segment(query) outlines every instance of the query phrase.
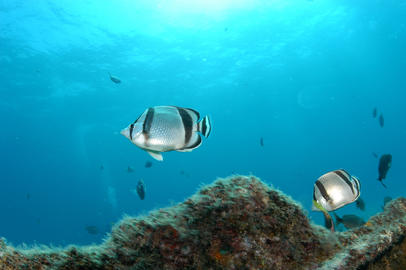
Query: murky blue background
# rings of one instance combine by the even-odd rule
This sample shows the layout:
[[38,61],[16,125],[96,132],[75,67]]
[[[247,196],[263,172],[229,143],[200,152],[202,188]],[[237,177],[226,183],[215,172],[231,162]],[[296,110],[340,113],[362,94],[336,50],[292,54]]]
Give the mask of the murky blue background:
[[[234,173],[255,174],[301,203],[310,212],[314,181],[322,174],[333,169],[344,168],[360,178],[367,209],[363,213],[352,204],[340,209],[339,214],[357,214],[366,219],[381,210],[384,196],[405,196],[406,132],[406,0],[335,0],[273,0],[223,0],[67,1],[1,0],[0,8],[0,234],[13,244],[32,243],[64,245],[98,243],[124,214],[137,215],[181,201],[192,194],[203,184]],[[164,153],[164,163],[155,161],[118,133],[148,107],[156,105],[174,105],[194,108],[203,115],[210,114],[213,125],[212,135],[198,149],[190,153]],[[376,180],[378,161],[372,154],[393,154],[393,164],[385,181],[387,190]],[[132,191],[141,177],[147,186],[146,200],[141,201]],[[384,128],[371,115],[374,107],[385,117]],[[309,215],[315,223],[323,224],[322,213],[312,211]],[[85,230],[85,226],[97,226],[100,233],[94,236]],[[119,86],[108,78],[108,71],[123,80]],[[144,168],[145,161],[153,161],[152,168]],[[126,172],[129,165],[135,169],[133,173]],[[259,143],[262,136],[264,141],[263,148]]]

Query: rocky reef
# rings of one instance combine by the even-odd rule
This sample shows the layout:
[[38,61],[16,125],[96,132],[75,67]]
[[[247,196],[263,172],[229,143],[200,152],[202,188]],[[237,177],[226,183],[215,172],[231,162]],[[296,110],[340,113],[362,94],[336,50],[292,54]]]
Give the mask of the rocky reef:
[[235,269],[243,270],[260,269],[330,269],[406,269],[406,244],[404,240],[406,233],[406,198],[400,198],[389,203],[382,212],[371,218],[364,226],[344,232],[333,233],[320,226],[311,224],[301,206],[279,191],[268,186],[254,176],[234,176],[226,179],[219,179],[212,184],[204,187],[196,194],[185,201],[175,206],[155,211],[144,217],[127,217],[115,225],[110,235],[101,245],[84,247],[71,246],[64,249],[17,249],[7,244],[5,240],[0,240],[0,269],[59,269],[63,270],[82,269],[157,269],[194,269],[198,270]]

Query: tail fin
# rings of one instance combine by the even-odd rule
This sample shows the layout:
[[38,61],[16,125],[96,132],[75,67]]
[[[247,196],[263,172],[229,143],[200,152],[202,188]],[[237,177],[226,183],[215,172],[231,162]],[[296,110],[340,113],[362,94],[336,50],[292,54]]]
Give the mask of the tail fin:
[[336,213],[333,213],[336,220],[337,225],[341,223],[342,223],[343,219],[342,221],[342,217],[341,219]]
[[211,124],[210,120],[208,116],[205,116],[198,124],[198,131],[202,133],[206,138],[210,135],[211,129]]
[[383,182],[382,179],[378,179],[378,182],[379,180],[384,187],[384,188],[388,188],[387,187]]

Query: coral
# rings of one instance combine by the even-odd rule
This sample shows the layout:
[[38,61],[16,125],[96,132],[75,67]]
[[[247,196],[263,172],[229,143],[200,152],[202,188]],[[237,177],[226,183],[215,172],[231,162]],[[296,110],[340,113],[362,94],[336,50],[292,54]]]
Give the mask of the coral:
[[373,217],[362,227],[341,233],[333,233],[322,227],[310,223],[301,206],[282,193],[268,186],[255,177],[234,176],[226,179],[219,179],[212,184],[204,187],[197,193],[182,203],[168,208],[156,210],[143,217],[126,217],[113,227],[111,234],[102,245],[83,247],[71,246],[62,250],[44,249],[23,250],[7,245],[6,240],[0,240],[0,269],[104,269],[195,269],[200,270],[235,269],[372,269],[396,261],[392,266],[404,265],[406,225],[406,199],[399,198],[386,206],[384,212]]

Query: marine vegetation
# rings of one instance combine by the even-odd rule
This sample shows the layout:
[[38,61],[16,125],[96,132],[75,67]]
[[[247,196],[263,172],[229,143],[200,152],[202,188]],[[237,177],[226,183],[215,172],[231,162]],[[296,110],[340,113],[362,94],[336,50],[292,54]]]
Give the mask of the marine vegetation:
[[[388,203],[383,212],[371,218],[362,226],[343,232],[332,232],[310,222],[301,206],[283,193],[267,185],[254,176],[234,176],[226,179],[219,179],[212,184],[204,187],[194,195],[183,202],[171,207],[153,211],[148,216],[134,217],[126,217],[113,227],[111,234],[103,244],[85,247],[71,246],[65,249],[18,249],[8,244],[4,239],[0,241],[0,269],[112,269],[195,269],[199,270],[234,269],[321,269],[405,269],[406,202],[406,198],[399,198]],[[388,268],[374,268],[383,266]]]

